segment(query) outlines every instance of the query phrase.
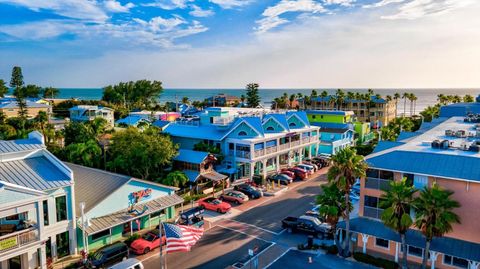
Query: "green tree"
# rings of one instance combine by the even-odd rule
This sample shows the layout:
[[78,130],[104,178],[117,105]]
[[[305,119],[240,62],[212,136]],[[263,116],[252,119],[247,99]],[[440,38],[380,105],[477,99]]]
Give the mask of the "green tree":
[[18,88],[23,87],[24,84],[22,71],[21,67],[17,66],[14,66],[12,70],[11,78],[10,83],[10,87],[14,88]]
[[[336,152],[332,157],[332,165],[328,172],[328,177],[329,181],[337,185],[344,194],[345,205],[349,203],[349,195],[352,185],[356,182],[357,178],[364,178],[368,167],[362,155],[357,155],[355,148],[347,147]],[[346,227],[346,238],[343,243],[341,251],[343,256],[350,256],[350,215],[348,210],[344,211]]]
[[67,146],[71,144],[81,143],[85,143],[90,140],[95,140],[95,134],[92,129],[89,125],[81,122],[77,122],[73,121],[65,125],[64,131],[64,135],[65,145]]
[[45,136],[45,127],[48,122],[48,116],[46,112],[44,111],[39,111],[34,120],[36,124],[40,129],[42,134]]
[[316,197],[316,202],[319,206],[319,212],[320,216],[324,218],[328,223],[332,225],[334,231],[340,218],[346,218],[345,212],[348,210],[350,212],[352,211],[353,207],[350,201],[346,205],[344,199],[345,193],[339,189],[335,183],[331,183],[327,184],[321,185],[322,193]]
[[460,205],[456,200],[452,199],[453,192],[448,190],[443,189],[434,183],[431,188],[424,187],[417,198],[413,202],[415,209],[415,225],[422,233],[425,237],[426,241],[425,252],[423,256],[422,268],[426,268],[427,259],[431,242],[434,237],[442,237],[447,233],[452,231],[453,227],[453,224],[460,223],[460,218],[454,211],[455,209],[460,207]]
[[51,87],[47,87],[43,89],[42,88],[41,93],[43,98],[52,98],[50,99],[56,98],[59,94],[59,90],[57,88]]
[[161,177],[165,166],[170,163],[172,158],[177,154],[177,147],[168,136],[160,135],[157,128],[150,128],[142,132],[135,128],[131,127],[123,131],[114,133],[109,151],[111,156],[111,161],[108,162],[107,166],[117,171],[136,177],[144,179],[151,179]]
[[189,104],[190,103],[189,98],[190,97],[184,96],[182,99],[182,104]]
[[4,97],[6,93],[7,94],[9,90],[10,89],[6,86],[6,82],[2,79],[0,79],[0,98]]
[[189,180],[187,176],[181,171],[172,171],[174,172],[170,172],[165,178],[161,180],[161,183],[169,186],[180,187],[184,186]]
[[[473,96],[472,96],[468,94],[463,97],[463,102],[468,103],[474,102],[475,101]],[[0,93],[1,95],[1,90]],[[0,84],[1,86],[1,82]]]
[[324,103],[325,105],[325,100],[328,96],[328,92],[324,90],[324,91],[321,92],[320,96],[322,99],[322,109],[325,109]]
[[384,208],[381,219],[385,225],[400,234],[402,251],[403,253],[403,268],[407,268],[407,256],[406,233],[413,223],[413,221],[410,215],[410,206],[413,201],[413,196],[416,191],[413,187],[407,184],[406,179],[402,179],[401,181],[392,181],[390,184],[390,189],[385,192],[381,197],[380,202],[380,207]]
[[398,98],[399,100],[401,96],[400,95],[398,92],[396,92],[393,97],[393,98],[395,101],[395,117],[397,117],[398,107]]
[[150,108],[158,103],[158,100],[163,91],[162,83],[159,81],[140,80],[136,81],[131,81],[124,83],[124,82],[114,85],[110,85],[103,88],[103,93],[102,100],[124,107],[128,109],[135,108]]
[[296,98],[296,94],[291,94],[289,98],[289,108],[293,108],[293,105]]
[[259,94],[259,84],[255,83],[251,83],[246,86],[246,99],[248,106],[248,107],[255,108],[259,106],[261,100]]
[[337,89],[336,93],[335,93],[337,108],[337,110],[340,110],[342,105],[344,104],[345,98],[345,92],[341,89]]
[[0,140],[9,140],[17,138],[17,131],[13,126],[6,124],[1,124],[0,127]]
[[40,95],[43,89],[39,86],[33,84],[29,84],[24,87],[20,88],[22,92],[22,95],[27,98],[36,98],[40,97]]
[[98,144],[95,140],[90,140],[84,143],[76,143],[68,145],[65,149],[65,153],[67,161],[82,165],[89,167],[99,167],[100,163],[102,159],[102,150]]
[[403,117],[405,117],[406,111],[406,102],[410,95],[408,94],[410,93],[404,92],[402,95],[402,99],[404,99],[404,108]]

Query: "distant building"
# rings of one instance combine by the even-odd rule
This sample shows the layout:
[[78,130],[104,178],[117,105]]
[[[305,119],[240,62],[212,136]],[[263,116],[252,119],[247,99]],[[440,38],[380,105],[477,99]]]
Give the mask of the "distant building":
[[208,108],[197,117],[181,118],[167,126],[163,131],[171,136],[174,142],[179,144],[180,148],[192,150],[196,144],[203,143],[219,149],[221,153],[225,157],[221,164],[217,166],[217,171],[230,174],[233,179],[251,178],[255,175],[265,175],[278,171],[283,167],[301,162],[305,158],[314,156],[318,153],[319,139],[319,127],[311,126],[304,111],[290,111],[282,113],[272,113],[271,110],[246,108]]
[[[424,123],[418,131],[401,133],[396,142],[380,141],[374,152],[365,158],[369,166],[365,179],[361,180],[359,208],[359,217],[350,220],[350,228],[356,238],[356,251],[362,251],[372,255],[389,256],[392,260],[399,261],[402,256],[400,245],[401,240],[398,234],[384,225],[380,219],[384,210],[381,205],[381,197],[384,192],[389,189],[391,181],[398,181],[405,178],[408,184],[418,190],[437,184],[442,188],[453,191],[452,199],[459,201],[460,207],[453,211],[461,218],[461,224],[453,224],[453,230],[442,237],[434,237],[431,243],[430,252],[425,254],[425,240],[421,233],[413,227],[407,232],[407,256],[410,263],[421,263],[423,255],[428,255],[428,266],[432,268],[478,268],[480,264],[480,234],[478,230],[480,199],[480,132],[476,122],[480,122],[480,115],[475,115],[467,118],[463,117],[440,118],[428,123]],[[337,227],[345,230],[345,223],[341,222]],[[410,216],[415,217],[415,211],[411,210]]]
[[239,97],[225,94],[220,94],[209,97],[205,99],[206,103],[207,106],[212,107],[228,107],[235,106],[241,103],[241,99]]
[[79,121],[83,122],[95,120],[93,119],[97,118],[101,118],[105,119],[110,127],[114,127],[114,110],[110,108],[100,106],[86,105],[79,105],[74,107],[70,108],[70,119],[73,121]]
[[480,113],[480,95],[476,98],[476,102],[468,103],[456,103],[447,105],[440,108],[440,117],[448,117],[461,116],[465,116],[469,113],[473,113],[476,114]]
[[345,98],[343,103],[339,108],[336,104],[334,96],[329,96],[325,97],[315,97],[311,98],[311,105],[306,105],[302,102],[299,103],[301,109],[310,109],[315,110],[319,109],[324,110],[330,110],[353,111],[359,122],[369,122],[372,128],[378,128],[385,126],[395,118],[396,108],[396,104],[394,100],[388,101],[383,98],[377,98],[376,96],[372,96],[370,101]]
[[[40,111],[47,113],[47,115],[51,115],[52,111],[52,107],[46,100],[38,98],[26,98],[26,104],[27,118],[33,118],[37,116]],[[8,118],[14,117],[18,117],[20,109],[17,102],[16,98],[12,97],[4,97],[0,99],[0,111]]]
[[7,141],[0,141],[0,268],[47,268],[47,264],[60,258],[77,253],[76,244],[76,230],[74,198],[74,181],[72,171],[52,154],[46,150],[43,137],[40,133],[35,131],[29,134],[28,139],[23,139]]

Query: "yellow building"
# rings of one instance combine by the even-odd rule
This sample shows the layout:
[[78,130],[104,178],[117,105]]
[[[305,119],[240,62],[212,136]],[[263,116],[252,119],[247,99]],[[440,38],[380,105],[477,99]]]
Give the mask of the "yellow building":
[[[26,100],[27,110],[27,118],[33,118],[38,115],[39,112],[42,111],[46,112],[49,116],[52,112],[52,108],[50,104],[46,100],[42,99],[34,98],[30,98]],[[17,102],[15,98],[11,97],[0,98],[0,111],[8,118],[14,117],[18,117],[20,109]]]

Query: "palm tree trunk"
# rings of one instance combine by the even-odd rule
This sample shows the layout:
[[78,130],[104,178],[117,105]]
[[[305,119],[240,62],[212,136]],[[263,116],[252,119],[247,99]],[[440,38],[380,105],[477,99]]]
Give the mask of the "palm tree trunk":
[[[343,243],[343,254],[342,256],[346,257],[350,256],[350,214],[349,210],[346,210],[346,216],[345,220],[346,226],[346,233],[345,240]],[[349,202],[349,195],[347,194],[345,194],[345,202],[348,206]],[[349,190],[348,192],[345,193],[349,193]]]
[[406,236],[405,234],[400,234],[401,240],[401,246],[403,255],[402,256],[402,269],[406,269],[408,268],[407,253]]
[[426,268],[428,255],[430,248],[430,240],[427,239],[426,241],[426,245],[425,250],[422,261],[422,269],[425,269]]
[[398,99],[396,99],[395,102],[396,106],[395,107],[395,118],[397,118],[398,104]]
[[404,110],[403,117],[405,117],[406,109],[406,99],[404,96]]

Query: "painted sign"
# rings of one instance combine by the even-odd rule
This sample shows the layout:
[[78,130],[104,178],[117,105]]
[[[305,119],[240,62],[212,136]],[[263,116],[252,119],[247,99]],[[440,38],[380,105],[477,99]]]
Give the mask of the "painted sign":
[[1,251],[13,248],[17,246],[18,245],[17,236],[12,236],[14,237],[7,238],[0,241],[0,251]]
[[152,189],[150,187],[146,189],[135,192],[130,193],[129,198],[129,208],[128,213],[129,213],[134,216],[138,216],[144,213],[148,208],[145,204],[142,209],[143,210],[139,210],[135,209],[135,206],[143,199],[150,197],[152,193]]

